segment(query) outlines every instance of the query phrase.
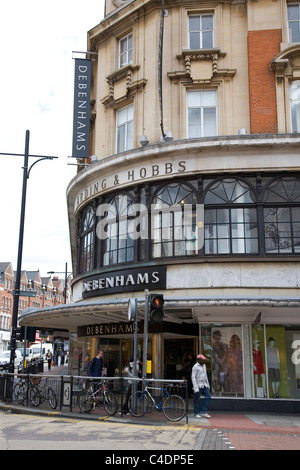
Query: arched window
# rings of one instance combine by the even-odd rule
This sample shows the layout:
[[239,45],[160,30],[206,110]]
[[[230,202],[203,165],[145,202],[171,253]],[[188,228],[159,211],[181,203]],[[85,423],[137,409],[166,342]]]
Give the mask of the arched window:
[[300,182],[299,178],[291,177],[286,177],[274,180],[266,187],[264,194],[264,227],[265,249],[267,254],[300,253]]
[[197,201],[195,192],[193,187],[187,183],[174,183],[161,187],[155,194],[152,200],[151,209],[151,228],[152,250],[152,257],[157,258],[162,258],[174,256],[194,255],[198,253],[197,225],[196,221],[197,209]]
[[102,261],[104,266],[126,262],[133,261],[134,257],[134,241],[135,237],[134,228],[134,224],[130,224],[133,216],[132,212],[133,202],[127,195],[121,194],[115,197],[107,206],[107,210],[104,215],[104,218],[99,221],[102,227]]
[[249,184],[242,180],[234,178],[227,178],[212,181],[206,188],[206,193],[204,202],[205,206],[205,255],[230,254],[253,254],[258,253],[258,235],[257,212],[256,207],[252,207],[254,203],[254,192]]
[[95,214],[95,210],[91,207],[89,207],[84,214],[81,225],[80,238],[80,251],[79,272],[85,272],[91,270],[94,266],[94,260],[93,262],[94,255],[95,221],[96,223]]

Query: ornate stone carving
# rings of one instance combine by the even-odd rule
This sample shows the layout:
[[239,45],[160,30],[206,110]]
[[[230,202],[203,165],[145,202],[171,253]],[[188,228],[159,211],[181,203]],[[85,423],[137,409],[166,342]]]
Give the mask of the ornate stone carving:
[[147,81],[144,79],[136,80],[135,72],[139,70],[139,66],[130,64],[125,67],[114,72],[105,78],[109,86],[109,94],[100,101],[106,106],[114,106],[118,102],[123,100],[127,98],[130,93],[134,93],[138,89],[145,86]]
[[117,8],[118,8],[125,3],[126,0],[112,0],[113,5]]
[[212,48],[214,49],[192,50],[183,50],[181,54],[177,56],[180,62],[184,61],[184,72],[183,69],[167,73],[170,80],[177,80],[186,81],[187,79],[193,83],[220,83],[220,80],[227,79],[231,79],[236,73],[236,69],[219,69],[219,59],[225,57],[226,53],[221,52],[219,48]]
[[184,57],[186,70],[186,75],[191,76],[191,62],[194,61],[211,61],[212,63],[212,74],[213,74],[217,73],[218,69],[218,54],[207,53],[205,54],[195,54],[187,55]]

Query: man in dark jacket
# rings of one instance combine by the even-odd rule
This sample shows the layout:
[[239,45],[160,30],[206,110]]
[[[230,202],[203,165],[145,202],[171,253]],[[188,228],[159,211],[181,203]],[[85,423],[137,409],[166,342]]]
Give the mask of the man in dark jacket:
[[102,377],[103,361],[104,352],[103,350],[99,350],[96,356],[93,358],[88,367],[88,376],[93,377]]

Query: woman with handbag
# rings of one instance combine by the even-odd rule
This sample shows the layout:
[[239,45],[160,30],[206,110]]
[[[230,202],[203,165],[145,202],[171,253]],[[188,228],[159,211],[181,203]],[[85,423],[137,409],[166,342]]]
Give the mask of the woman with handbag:
[[52,360],[53,357],[51,352],[49,348],[47,353],[46,356],[46,357],[48,364],[48,368],[49,372],[51,370]]

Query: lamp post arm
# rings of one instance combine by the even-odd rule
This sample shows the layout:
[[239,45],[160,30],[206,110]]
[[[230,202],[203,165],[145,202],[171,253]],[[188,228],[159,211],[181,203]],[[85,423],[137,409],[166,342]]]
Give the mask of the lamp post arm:
[[47,156],[43,157],[37,160],[33,163],[32,164],[29,168],[27,174],[27,179],[29,179],[31,169],[32,169],[34,165],[43,160],[52,160],[56,158],[57,158],[59,157],[50,156]]

